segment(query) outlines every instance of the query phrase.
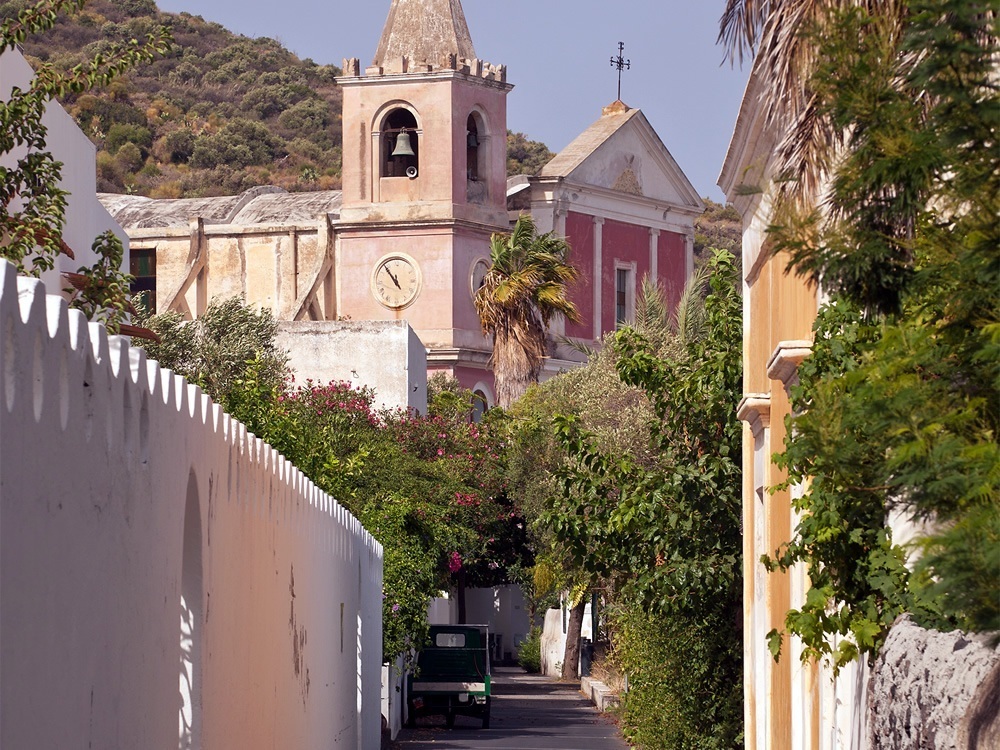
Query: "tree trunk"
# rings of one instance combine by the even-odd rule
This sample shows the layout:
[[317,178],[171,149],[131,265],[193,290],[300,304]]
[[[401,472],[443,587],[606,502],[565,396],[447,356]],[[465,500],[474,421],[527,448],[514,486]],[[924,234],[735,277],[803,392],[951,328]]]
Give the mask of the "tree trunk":
[[581,633],[586,603],[586,597],[581,597],[580,601],[570,611],[566,637],[566,644],[562,668],[562,679],[574,679],[578,677],[578,670],[580,651]]

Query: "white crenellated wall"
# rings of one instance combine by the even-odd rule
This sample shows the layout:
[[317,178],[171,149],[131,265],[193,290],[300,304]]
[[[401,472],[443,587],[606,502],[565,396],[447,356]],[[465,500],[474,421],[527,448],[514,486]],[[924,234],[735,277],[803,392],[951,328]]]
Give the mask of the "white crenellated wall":
[[381,605],[382,549],[354,517],[197,389],[72,310],[35,280],[16,277],[12,265],[0,262],[0,746],[14,748],[70,747],[121,748],[378,748],[380,731]]

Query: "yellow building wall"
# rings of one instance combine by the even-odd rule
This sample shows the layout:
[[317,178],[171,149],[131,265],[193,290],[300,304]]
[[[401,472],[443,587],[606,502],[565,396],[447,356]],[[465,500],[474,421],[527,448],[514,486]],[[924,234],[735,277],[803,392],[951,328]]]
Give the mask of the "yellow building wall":
[[816,679],[813,669],[799,665],[787,640],[782,647],[783,658],[775,664],[768,651],[765,635],[771,629],[783,630],[786,612],[798,603],[793,598],[793,579],[799,572],[766,572],[759,561],[762,555],[772,555],[791,538],[795,523],[790,489],[775,490],[787,477],[771,460],[773,453],[782,452],[786,436],[785,419],[791,410],[786,384],[768,374],[769,365],[782,342],[811,340],[811,329],[817,310],[816,288],[787,271],[787,256],[777,254],[760,260],[747,276],[745,290],[744,391],[758,405],[744,428],[744,503],[745,609],[746,700],[746,747],[756,750],[790,750],[804,747],[819,748],[818,718],[803,715],[815,710]]

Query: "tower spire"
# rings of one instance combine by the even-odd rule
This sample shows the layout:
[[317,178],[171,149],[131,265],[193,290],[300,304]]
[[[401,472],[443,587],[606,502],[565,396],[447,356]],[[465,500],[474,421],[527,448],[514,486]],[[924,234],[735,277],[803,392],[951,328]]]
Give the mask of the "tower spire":
[[392,0],[387,20],[372,64],[379,66],[385,65],[389,62],[406,58],[413,64],[428,64],[437,67],[446,56],[455,55],[457,59],[475,59],[476,55],[460,0]]

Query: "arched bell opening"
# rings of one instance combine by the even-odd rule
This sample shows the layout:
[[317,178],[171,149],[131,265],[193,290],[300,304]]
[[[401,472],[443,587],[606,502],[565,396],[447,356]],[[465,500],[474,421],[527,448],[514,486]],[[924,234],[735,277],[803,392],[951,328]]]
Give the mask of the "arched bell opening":
[[419,136],[416,118],[412,112],[404,108],[398,108],[391,111],[383,121],[381,142],[382,156],[382,177],[416,177],[419,173]]
[[487,135],[484,121],[479,112],[471,112],[467,119],[466,126],[466,165],[467,187],[467,202],[481,204],[486,202],[488,195],[488,166],[486,142]]

